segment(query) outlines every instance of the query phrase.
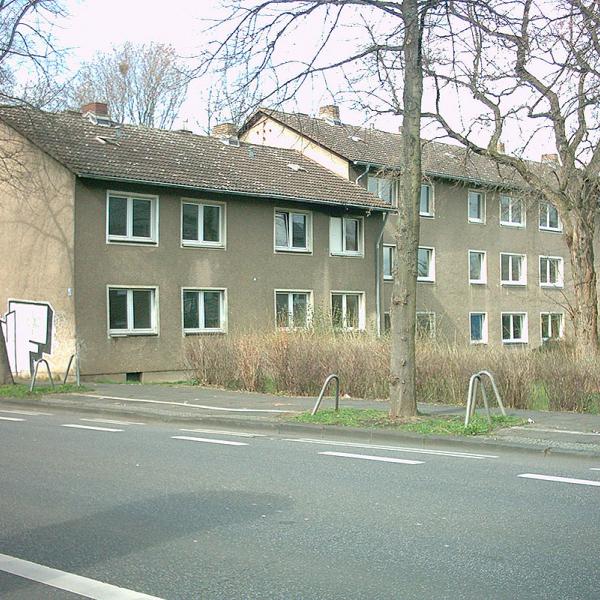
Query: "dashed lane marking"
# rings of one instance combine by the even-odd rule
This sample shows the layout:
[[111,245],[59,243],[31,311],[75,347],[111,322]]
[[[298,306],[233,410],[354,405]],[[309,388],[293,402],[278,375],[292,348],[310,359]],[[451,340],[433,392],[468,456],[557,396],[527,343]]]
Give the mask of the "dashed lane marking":
[[61,426],[63,427],[90,430],[108,432],[122,432],[123,430],[121,429],[101,427],[91,426],[76,424],[62,424]]
[[371,449],[423,454],[480,460],[487,459],[495,459],[499,456],[493,455],[480,454],[452,451],[447,451],[430,449],[407,447],[367,444],[305,438],[288,438],[283,441],[326,445],[341,446],[346,447]]
[[247,446],[247,443],[239,442],[224,440],[211,439],[207,438],[203,438],[188,436],[172,436],[172,439],[199,442],[215,444],[237,446]]
[[0,413],[13,414],[32,416],[52,416],[52,413],[34,411],[22,410],[15,410],[1,409]]
[[395,458],[378,456],[358,454],[337,452],[319,452],[319,455],[332,456],[338,457],[360,459],[364,460],[384,462],[405,464],[412,465],[424,464],[423,461],[419,461]]
[[0,416],[0,420],[4,421],[17,422],[22,422],[26,420],[22,418],[8,417],[4,417]]
[[160,598],[102,582],[35,563],[0,553],[0,570],[32,581],[95,600],[161,600]]
[[249,438],[258,437],[267,437],[263,434],[252,433],[246,432],[238,432],[226,431],[207,429],[181,429],[178,431],[186,432],[205,433],[219,435],[227,435],[239,437],[245,437]]
[[209,410],[229,412],[252,413],[284,413],[297,412],[273,409],[232,408],[228,407],[222,407],[206,405],[196,404],[185,402],[176,402],[147,399],[121,397],[93,394],[77,394],[78,396],[82,396],[100,399],[116,400],[130,402],[158,404],[170,406],[181,406],[191,408],[197,408]]
[[122,421],[118,420],[104,419],[100,418],[96,419],[88,418],[81,418],[80,421],[91,422],[120,425],[144,425],[144,423],[140,422]]
[[600,468],[590,468],[590,470],[595,471],[600,471]]
[[530,479],[558,482],[574,484],[591,486],[600,487],[600,481],[587,480],[563,477],[527,473],[518,475],[518,477]]

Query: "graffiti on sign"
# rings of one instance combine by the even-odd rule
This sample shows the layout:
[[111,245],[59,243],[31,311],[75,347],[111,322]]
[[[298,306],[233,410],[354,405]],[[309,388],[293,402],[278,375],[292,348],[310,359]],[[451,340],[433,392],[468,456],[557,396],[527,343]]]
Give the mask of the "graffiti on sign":
[[7,349],[12,371],[19,373],[29,371],[32,375],[34,361],[52,353],[54,317],[54,311],[50,303],[19,300],[9,300],[6,322],[3,326]]

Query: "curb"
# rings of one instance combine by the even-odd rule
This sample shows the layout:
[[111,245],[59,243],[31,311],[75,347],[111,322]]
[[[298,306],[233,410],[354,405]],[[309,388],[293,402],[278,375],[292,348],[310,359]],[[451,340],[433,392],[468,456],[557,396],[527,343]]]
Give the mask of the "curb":
[[543,443],[521,443],[514,441],[503,441],[497,437],[479,437],[427,435],[417,433],[375,429],[317,425],[277,421],[272,418],[215,416],[203,414],[194,415],[169,412],[162,413],[156,410],[146,410],[141,405],[132,410],[124,404],[106,406],[45,396],[34,400],[22,398],[6,399],[0,400],[0,406],[18,407],[31,409],[40,408],[49,408],[64,411],[78,411],[103,415],[123,416],[147,419],[154,422],[192,424],[210,424],[214,426],[253,431],[275,435],[302,435],[313,438],[324,439],[352,440],[367,443],[385,444],[396,443],[407,443],[424,448],[432,448],[453,446],[467,450],[515,452],[539,455],[549,453],[554,456],[600,458],[600,451],[563,447],[553,439]]

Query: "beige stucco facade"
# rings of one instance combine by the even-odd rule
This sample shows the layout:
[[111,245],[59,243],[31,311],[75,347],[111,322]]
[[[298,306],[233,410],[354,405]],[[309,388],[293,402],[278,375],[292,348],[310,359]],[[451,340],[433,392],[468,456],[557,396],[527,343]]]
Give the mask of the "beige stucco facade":
[[[429,180],[433,188],[434,216],[421,218],[421,246],[434,249],[435,277],[433,282],[418,282],[417,311],[434,313],[436,337],[468,344],[470,339],[470,312],[486,313],[487,325],[487,344],[502,345],[502,313],[527,313],[527,344],[533,348],[542,344],[540,320],[542,313],[562,313],[563,331],[568,335],[570,328],[566,307],[572,294],[572,283],[568,253],[563,233],[539,230],[539,204],[530,198],[522,199],[527,212],[524,228],[500,225],[499,210],[500,191],[466,183],[441,179]],[[312,157],[323,165],[334,164],[333,171],[367,188],[366,165],[353,163],[308,139],[272,118],[263,117],[244,132],[244,138],[255,143],[263,143],[282,147],[311,148]],[[526,254],[527,285],[508,285],[500,283],[500,253]],[[565,280],[560,288],[540,287],[539,256],[562,257]],[[467,217],[467,196],[470,189],[485,193],[486,213],[485,223],[470,223]],[[469,284],[468,250],[484,251],[486,255],[486,282],[482,284]],[[389,309],[392,281],[382,279],[381,311],[383,328]],[[384,236],[383,244],[393,244],[394,215],[390,215]],[[381,175],[373,166],[370,172],[374,175]]]
[[[89,376],[110,375],[142,372],[145,381],[155,377],[174,377],[185,368],[185,345],[194,337],[182,333],[182,288],[214,288],[226,290],[227,308],[227,331],[275,327],[275,290],[311,291],[315,312],[329,312],[331,291],[358,291],[364,294],[365,326],[374,327],[376,312],[375,245],[383,224],[381,212],[348,212],[342,208],[221,195],[211,195],[143,186],[78,180],[77,184],[75,253],[76,257],[75,274],[77,293],[76,310],[82,374]],[[159,205],[159,237],[157,246],[111,243],[106,240],[106,207],[108,190],[157,196]],[[156,335],[114,336],[108,332],[107,291],[108,286],[156,287],[158,297],[158,326]],[[181,247],[181,199],[195,199],[222,202],[225,207],[226,248],[199,248]],[[274,212],[276,207],[307,211],[312,214],[312,251],[308,253],[276,252],[274,248]],[[360,215],[364,224],[364,255],[359,257],[329,256],[329,216]],[[225,335],[217,332],[203,335]]]
[[0,140],[3,150],[3,159],[0,166],[0,255],[3,259],[3,267],[0,271],[0,316],[7,318],[5,333],[11,369],[21,377],[29,377],[32,361],[42,357],[48,360],[53,373],[63,373],[71,356],[75,351],[74,230],[74,200],[75,178],[67,169],[5,125],[0,123]]
[[[572,291],[572,282],[567,247],[562,233],[539,230],[539,206],[537,202],[524,200],[527,209],[524,227],[500,225],[499,192],[478,188],[485,193],[486,214],[485,223],[471,223],[467,217],[467,192],[478,187],[436,180],[434,187],[434,217],[421,217],[420,245],[435,249],[435,282],[418,282],[417,307],[418,311],[435,313],[436,333],[439,337],[469,343],[469,312],[483,312],[487,314],[488,344],[502,344],[501,325],[501,314],[526,312],[528,324],[528,344],[534,348],[542,343],[540,324],[541,313],[562,313],[566,334],[569,330],[569,319],[564,306]],[[509,285],[501,283],[500,264],[501,253],[526,255],[526,285]],[[564,269],[563,286],[558,288],[540,286],[539,256],[562,257]],[[468,250],[486,252],[486,282],[474,284],[469,282]],[[386,287],[384,312],[389,310],[389,299],[391,292],[391,282],[387,281]],[[393,216],[385,232],[385,242],[392,242]]]

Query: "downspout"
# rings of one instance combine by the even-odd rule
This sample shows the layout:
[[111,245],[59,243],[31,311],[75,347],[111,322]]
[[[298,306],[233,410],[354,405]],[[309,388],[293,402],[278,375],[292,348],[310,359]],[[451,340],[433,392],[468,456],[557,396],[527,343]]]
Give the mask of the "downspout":
[[380,337],[381,333],[381,290],[383,282],[383,279],[381,275],[381,246],[386,224],[390,212],[385,212],[383,216],[383,222],[376,246],[376,309],[377,331],[377,337]]

